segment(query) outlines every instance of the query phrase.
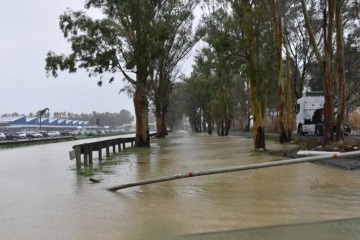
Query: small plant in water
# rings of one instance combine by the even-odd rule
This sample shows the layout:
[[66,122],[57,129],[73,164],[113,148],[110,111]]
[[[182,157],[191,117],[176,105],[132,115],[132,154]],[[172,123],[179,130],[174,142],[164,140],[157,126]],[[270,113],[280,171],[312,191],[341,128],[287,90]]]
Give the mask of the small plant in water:
[[96,169],[90,168],[92,169],[88,168],[84,168],[86,169],[81,169],[79,173],[79,175],[87,177],[92,176],[95,174]]

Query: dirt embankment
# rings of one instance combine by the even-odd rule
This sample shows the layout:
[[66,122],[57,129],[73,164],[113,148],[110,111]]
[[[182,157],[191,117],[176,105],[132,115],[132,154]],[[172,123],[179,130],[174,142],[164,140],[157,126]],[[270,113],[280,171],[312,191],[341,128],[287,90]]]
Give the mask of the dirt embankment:
[[[300,150],[326,151],[346,152],[351,151],[360,150],[360,139],[349,138],[345,138],[345,140],[341,142],[332,142],[328,144],[324,143],[323,137],[307,136],[293,136],[293,140],[289,143],[284,143],[285,147],[277,149],[269,149],[269,154],[290,158],[294,158],[299,157],[296,153]],[[277,141],[276,138],[272,140]]]

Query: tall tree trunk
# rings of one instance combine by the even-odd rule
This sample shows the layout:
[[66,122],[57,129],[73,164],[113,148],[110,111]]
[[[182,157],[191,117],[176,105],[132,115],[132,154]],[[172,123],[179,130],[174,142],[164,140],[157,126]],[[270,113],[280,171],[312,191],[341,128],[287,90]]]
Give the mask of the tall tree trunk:
[[324,116],[325,120],[326,118],[325,125],[325,143],[328,143],[333,140],[333,135],[334,115],[334,105],[333,82],[331,65],[332,43],[332,37],[334,26],[335,1],[336,0],[328,0],[328,6],[329,12],[328,10],[329,20],[327,38],[325,46],[325,66],[324,89],[325,97]]
[[226,121],[225,136],[228,136],[230,130],[231,124],[231,119],[229,119]]
[[263,118],[261,108],[261,104],[258,98],[255,96],[256,97],[252,97],[252,107],[254,111],[253,122],[253,137],[255,149],[262,149],[266,150],[265,143],[265,134],[263,124]]
[[[302,7],[305,23],[306,28],[309,35],[309,39],[320,67],[320,72],[324,73],[324,95],[325,99],[324,112],[324,117],[326,120],[325,124],[325,128],[324,139],[326,144],[333,140],[332,127],[334,123],[334,109],[333,88],[331,72],[331,60],[332,40],[334,17],[334,6],[335,0],[328,0],[329,14],[329,23],[327,28],[325,18],[324,21],[324,33],[327,29],[327,34],[324,34],[324,41],[326,41],[325,46],[325,58],[322,57],[310,24],[310,19],[307,12],[305,0],[301,0]],[[323,16],[326,17],[326,11]]]
[[195,132],[199,132],[197,122],[197,114],[196,110],[193,110],[193,124],[194,130]]
[[135,146],[138,147],[150,147],[150,140],[148,122],[148,102],[146,94],[146,80],[144,80],[144,78],[146,79],[146,74],[145,77],[141,74],[139,72],[137,75],[137,79],[135,92],[134,97],[134,104],[136,120],[136,127]]
[[266,150],[265,143],[265,136],[263,118],[262,102],[265,103],[267,98],[260,100],[259,96],[265,95],[259,90],[261,82],[258,75],[258,70],[262,64],[259,58],[260,54],[260,43],[259,39],[261,35],[259,16],[259,10],[260,6],[258,1],[242,0],[244,1],[232,1],[232,6],[235,13],[239,19],[238,23],[246,40],[245,43],[247,66],[247,72],[250,85],[250,94],[253,118],[253,131],[254,149],[262,149]]
[[162,132],[164,132],[166,136],[167,134],[168,136],[168,129],[167,131],[168,126],[166,120],[166,116],[167,116],[166,114],[162,114],[162,126],[161,124]]
[[278,115],[279,135],[279,143],[283,143],[288,141],[286,132],[285,131],[285,118],[284,114],[285,104],[285,87],[283,75],[282,52],[282,23],[279,5],[278,1],[270,0],[269,2],[271,7],[272,17],[272,22],[275,44],[277,60],[278,87],[278,98],[279,100],[278,105],[278,109],[279,117]]
[[287,137],[288,141],[291,141],[292,137],[293,123],[293,107],[291,89],[291,73],[290,62],[290,58],[287,46],[285,44],[286,56],[286,67],[287,87],[287,92],[286,90],[287,98],[286,104],[287,106],[286,127]]
[[335,19],[336,23],[337,42],[338,70],[338,86],[339,90],[338,95],[339,97],[337,110],[336,133],[336,141],[344,141],[344,129],[345,107],[345,82],[344,59],[344,44],[343,29],[341,13],[341,9],[342,1],[336,1]]
[[266,150],[265,143],[265,135],[263,123],[263,115],[262,111],[261,102],[258,97],[257,81],[256,74],[256,66],[251,56],[249,60],[250,72],[250,88],[251,100],[253,116],[253,137],[255,149],[262,149]]
[[224,121],[225,120],[221,119],[221,136],[224,136]]
[[209,105],[208,110],[208,116],[207,120],[208,128],[208,134],[211,135],[212,135],[212,127],[213,129],[211,116],[210,112],[211,114],[211,108]]
[[206,131],[207,129],[207,122],[206,111],[207,110],[203,109],[202,114],[202,125],[203,131]]
[[163,138],[167,135],[166,122],[165,118],[166,116],[169,101],[168,96],[166,91],[164,91],[164,86],[161,85],[161,80],[159,86],[155,91],[156,93],[154,97],[155,112],[156,124],[156,129],[157,135],[156,133],[157,138]]
[[154,82],[154,77],[150,78],[154,84],[155,85],[154,90],[155,94],[154,95],[153,102],[155,109],[156,130],[156,137],[159,138],[164,138],[167,132],[163,132],[162,126],[163,124],[163,119],[162,102],[164,97],[163,90],[163,83],[164,79],[162,74],[159,74],[158,80]]
[[162,113],[157,113],[156,116],[156,125],[157,133],[156,137],[159,138],[165,138],[166,134],[167,134],[165,120],[165,115]]

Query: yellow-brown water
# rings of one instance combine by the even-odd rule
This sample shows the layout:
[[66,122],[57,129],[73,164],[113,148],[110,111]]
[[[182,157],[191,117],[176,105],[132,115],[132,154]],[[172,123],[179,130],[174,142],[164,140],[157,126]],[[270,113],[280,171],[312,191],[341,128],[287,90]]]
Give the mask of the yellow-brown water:
[[[275,160],[280,158],[253,152],[251,139],[230,136],[222,137],[183,132],[172,134],[165,139],[154,140],[150,149],[133,151],[128,149],[114,159],[109,166],[105,160],[101,166],[95,160],[94,169],[100,169],[94,177],[102,180],[97,185],[89,181],[88,177],[77,176],[72,169],[76,164],[69,160],[68,151],[76,144],[83,141],[51,144],[0,150],[0,239],[157,239],[164,234],[177,235],[218,231],[347,218],[360,217],[360,171],[347,171],[311,163],[306,163],[263,169],[204,176],[135,187],[112,192],[106,191],[105,188],[138,180],[173,175],[184,172],[228,167]],[[276,143],[266,142],[269,150],[280,149],[284,147]]]

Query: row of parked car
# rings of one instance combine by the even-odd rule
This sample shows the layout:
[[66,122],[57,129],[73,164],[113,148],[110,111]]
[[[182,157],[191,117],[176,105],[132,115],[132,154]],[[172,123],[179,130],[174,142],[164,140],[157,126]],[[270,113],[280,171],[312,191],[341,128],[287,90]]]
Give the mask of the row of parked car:
[[121,131],[109,130],[89,130],[82,132],[84,131],[76,130],[71,131],[69,130],[65,130],[63,131],[31,131],[23,132],[1,133],[0,131],[0,141],[5,140],[9,140],[28,139],[43,138],[50,137],[71,136],[83,135],[90,136],[100,135],[107,134],[107,135],[112,134],[117,134]]
[[77,135],[77,132],[73,131],[66,130],[66,131],[59,132],[61,131],[36,131],[20,132],[0,133],[0,141],[5,140],[10,140],[29,139],[33,139],[40,138],[51,137],[70,136]]

